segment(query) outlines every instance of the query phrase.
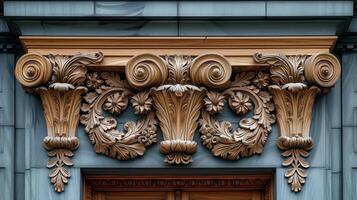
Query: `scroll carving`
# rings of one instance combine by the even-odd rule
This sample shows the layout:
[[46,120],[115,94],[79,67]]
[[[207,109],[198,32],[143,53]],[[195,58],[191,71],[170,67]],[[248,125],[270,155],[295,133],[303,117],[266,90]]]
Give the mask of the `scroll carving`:
[[165,161],[170,164],[187,164],[193,161],[192,160],[191,154],[195,153],[197,144],[193,139],[194,133],[198,125],[198,120],[203,103],[202,102],[206,92],[205,88],[200,88],[194,85],[190,84],[189,72],[192,61],[189,56],[166,56],[166,64],[169,71],[169,75],[168,80],[165,84],[158,87],[152,88],[151,93],[153,97],[156,110],[156,114],[160,122],[160,126],[163,133],[164,141],[161,142],[160,147],[160,151],[167,156],[165,156]]
[[68,56],[54,55],[43,56],[36,54],[26,54],[19,59],[16,66],[16,79],[29,91],[34,91],[41,97],[47,128],[47,135],[44,139],[43,144],[48,151],[48,155],[53,158],[48,161],[47,167],[52,169],[50,176],[51,181],[54,185],[55,191],[60,192],[64,191],[64,187],[71,175],[67,168],[73,164],[70,158],[74,155],[72,151],[78,148],[79,142],[76,136],[76,130],[78,125],[81,97],[83,93],[87,92],[87,88],[83,86],[87,70],[85,66],[91,63],[100,62],[103,58],[103,54],[97,53],[95,54],[80,54],[69,57]]
[[[87,73],[87,79],[86,86],[91,89],[84,97],[84,102],[81,108],[83,113],[80,118],[81,123],[85,126],[85,130],[88,134],[93,145],[96,153],[101,153],[120,160],[128,160],[144,154],[146,147],[156,142],[156,126],[157,122],[154,113],[151,108],[152,100],[147,92],[142,92],[135,95],[128,89],[128,84],[125,80],[121,80],[118,73],[100,72]],[[104,115],[103,110],[104,110],[117,117],[126,110],[130,97],[135,113],[141,116],[141,120],[136,122],[132,121],[126,122],[124,126],[124,131],[117,130],[117,120],[113,117]]]
[[[94,63],[100,63],[105,55],[99,53],[94,54],[80,54],[72,56],[27,54],[20,58],[16,67],[16,77],[26,90],[38,94],[42,101],[48,133],[43,143],[51,158],[47,166],[52,169],[50,178],[57,192],[62,192],[70,176],[68,166],[74,165],[71,158],[75,149],[80,145],[75,132],[80,121],[94,146],[95,152],[120,160],[133,159],[143,155],[148,147],[157,142],[156,136],[159,127],[163,135],[163,139],[160,143],[160,152],[164,154],[167,164],[191,164],[198,145],[194,139],[195,131],[199,132],[202,143],[216,156],[224,159],[235,160],[262,153],[273,125],[277,121],[280,133],[277,144],[286,160],[282,164],[291,168],[285,174],[293,191],[299,192],[307,176],[305,170],[310,166],[306,160],[313,145],[313,140],[309,135],[315,97],[322,91],[333,86],[340,75],[339,61],[332,54],[295,55],[269,55],[257,54],[253,56],[256,63],[263,64],[268,67],[245,70],[232,70],[232,65],[225,56],[215,53],[196,55],[172,55],[160,56],[147,53],[134,56],[126,63],[125,71],[91,68],[87,72],[87,66]],[[231,125],[237,121],[219,121],[217,115],[227,107],[240,118],[237,129]],[[119,127],[121,118],[127,110],[131,110],[138,116],[138,120],[125,122],[123,130]]]
[[254,59],[259,63],[267,63],[271,65],[270,69],[272,84],[269,89],[273,96],[277,114],[277,120],[280,131],[280,136],[277,143],[278,147],[285,152],[281,153],[287,159],[283,162],[283,166],[290,166],[290,168],[285,174],[294,192],[300,191],[307,175],[305,171],[309,166],[308,162],[305,160],[313,146],[313,139],[309,136],[309,132],[312,118],[312,113],[314,101],[316,96],[322,89],[332,87],[337,80],[340,74],[340,66],[338,61],[332,54],[318,54],[310,56],[306,55],[287,56],[285,55],[269,55],[255,54]]
[[[214,92],[210,92],[205,99],[206,108],[202,112],[202,118],[200,122],[201,126],[200,130],[202,142],[215,156],[219,156],[225,159],[234,160],[253,155],[262,153],[264,144],[266,143],[268,135],[271,131],[271,126],[275,121],[274,110],[274,106],[272,102],[272,97],[267,91],[267,86],[269,82],[268,75],[261,72],[257,73],[253,72],[243,72],[236,75],[235,79],[229,88],[222,92],[222,94]],[[231,131],[232,127],[230,122],[225,121],[221,122],[216,120],[214,115],[222,110],[227,98],[228,100],[228,105],[239,117],[247,113],[255,107],[254,114],[251,118],[244,118],[240,121],[238,130]]]

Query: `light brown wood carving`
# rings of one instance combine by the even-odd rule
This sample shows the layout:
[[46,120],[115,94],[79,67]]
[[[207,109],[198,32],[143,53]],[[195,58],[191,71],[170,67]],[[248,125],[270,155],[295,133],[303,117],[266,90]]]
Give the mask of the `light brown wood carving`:
[[156,110],[156,114],[160,122],[160,126],[165,140],[160,143],[160,151],[167,156],[165,156],[165,161],[170,164],[187,164],[193,161],[191,155],[195,152],[197,144],[193,139],[194,133],[198,125],[198,119],[200,115],[200,111],[203,105],[203,99],[206,93],[206,89],[201,87],[196,86],[191,83],[190,75],[190,71],[192,60],[190,56],[166,56],[166,63],[169,73],[168,80],[162,86],[151,88],[151,94],[153,97]]
[[287,159],[283,162],[283,166],[290,166],[290,168],[285,174],[294,192],[300,191],[307,175],[305,171],[309,166],[308,162],[305,160],[313,146],[313,139],[309,136],[309,132],[311,123],[313,106],[316,95],[323,89],[333,86],[336,82],[340,74],[340,65],[337,59],[331,54],[322,53],[313,55],[296,55],[290,56],[279,54],[274,55],[256,54],[254,57],[257,63],[270,63],[271,80],[272,84],[269,86],[269,90],[272,94],[276,109],[276,115],[280,133],[277,144],[280,149],[284,151],[282,154]]
[[[47,166],[52,169],[50,178],[57,192],[62,192],[70,176],[67,166],[73,165],[71,159],[73,152],[80,145],[76,134],[77,126],[80,121],[93,144],[95,152],[120,160],[133,159],[144,154],[147,148],[157,142],[157,134],[161,131],[164,140],[160,142],[160,152],[165,156],[164,160],[169,164],[188,164],[194,161],[194,154],[199,144],[194,140],[195,133],[199,133],[201,141],[214,155],[223,159],[235,160],[261,153],[276,120],[280,131],[277,146],[284,151],[282,155],[287,158],[282,165],[291,167],[285,174],[294,192],[300,191],[307,175],[305,171],[309,166],[306,159],[313,146],[313,140],[309,135],[315,97],[335,84],[340,74],[340,66],[338,60],[325,49],[319,54],[320,49],[304,50],[305,55],[296,54],[297,50],[287,50],[291,55],[269,54],[265,52],[277,52],[273,49],[266,49],[260,54],[257,48],[244,49],[244,57],[239,54],[243,52],[238,43],[217,53],[211,53],[212,49],[223,48],[217,39],[200,42],[196,50],[193,44],[184,56],[184,40],[172,40],[177,42],[179,55],[173,53],[175,49],[164,45],[160,51],[149,46],[136,51],[132,45],[106,51],[108,55],[100,53],[90,54],[79,54],[71,56],[59,55],[44,55],[33,53],[26,54],[18,60],[15,73],[17,79],[27,91],[37,93],[42,101],[47,128],[47,135],[44,140],[44,145],[51,158]],[[218,120],[219,113],[228,108],[238,117],[229,121]],[[127,111],[133,111],[138,117],[137,121],[123,121]],[[125,123],[122,131],[117,124],[121,122]],[[231,123],[238,123],[238,127],[233,127]]]
[[64,191],[64,186],[68,179],[71,175],[66,166],[70,166],[74,165],[70,157],[74,156],[72,151],[78,148],[79,142],[76,134],[80,111],[81,99],[81,95],[88,91],[84,84],[87,70],[85,66],[91,63],[100,62],[103,58],[103,54],[99,53],[94,54],[80,54],[72,56],[53,55],[43,56],[36,54],[26,54],[19,59],[16,66],[16,78],[27,90],[35,92],[41,97],[47,128],[47,135],[44,139],[43,144],[48,151],[48,155],[52,158],[48,162],[47,167],[53,169],[49,175],[56,192],[60,192]]
[[[275,117],[273,113],[274,107],[271,94],[266,90],[269,83],[269,75],[262,72],[257,73],[253,72],[243,72],[237,74],[234,79],[229,88],[220,93],[210,91],[204,101],[207,108],[202,110],[202,117],[200,121],[201,126],[200,131],[203,144],[210,149],[215,156],[219,156],[225,159],[234,160],[256,154],[262,153],[264,144],[266,143],[268,135],[272,129],[272,125],[275,121]],[[244,118],[239,122],[239,128],[232,132],[231,122],[225,121],[220,122],[215,119],[215,114],[223,110],[224,103],[228,101],[229,106],[238,116],[242,116],[246,114],[254,108],[254,113],[252,117]]]
[[[82,112],[80,119],[81,123],[85,126],[85,130],[88,134],[93,145],[96,153],[101,153],[120,160],[128,160],[143,155],[146,147],[156,142],[156,127],[157,121],[154,113],[151,108],[152,103],[152,99],[146,91],[141,92],[134,95],[128,88],[128,84],[125,80],[121,80],[118,73],[100,72],[92,72],[87,74],[86,85],[90,91],[83,97],[84,101],[81,108]],[[116,118],[124,112],[128,106],[129,98],[132,103],[133,108],[135,113],[142,117],[137,122],[133,121],[126,122],[123,131],[118,131]],[[103,110],[115,116],[104,116]]]

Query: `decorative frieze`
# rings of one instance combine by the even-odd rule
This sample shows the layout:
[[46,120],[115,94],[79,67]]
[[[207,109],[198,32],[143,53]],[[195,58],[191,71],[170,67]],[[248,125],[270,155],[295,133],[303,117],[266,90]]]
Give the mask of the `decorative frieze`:
[[[128,160],[144,154],[146,147],[156,142],[156,129],[157,122],[152,106],[152,98],[145,91],[135,94],[128,89],[128,84],[126,80],[121,80],[118,73],[104,72],[91,72],[87,74],[86,85],[90,91],[83,97],[83,101],[81,109],[82,113],[80,121],[85,127],[85,131],[88,135],[94,147],[96,153],[101,153],[120,160]],[[129,98],[135,113],[142,117],[139,121],[128,121],[124,126],[124,131],[117,130],[117,124],[116,117],[122,114],[128,108]],[[105,116],[103,110],[112,115],[113,116]]]
[[[225,159],[234,160],[262,153],[265,142],[266,143],[268,136],[272,129],[271,125],[275,122],[275,117],[273,113],[274,107],[271,94],[268,93],[267,88],[269,81],[268,76],[262,72],[242,72],[236,74],[234,81],[230,84],[229,88],[220,93],[214,91],[210,91],[205,99],[206,108],[202,110],[202,117],[200,121],[201,126],[200,130],[202,142],[215,156],[219,156]],[[237,116],[243,116],[254,108],[253,117],[244,118],[240,120],[238,129],[232,131],[231,122],[225,121],[220,122],[215,119],[215,114],[222,110],[224,105],[227,101],[230,108],[235,112]]]
[[[195,160],[191,157],[196,151],[198,144],[193,139],[195,134],[200,134],[202,143],[215,155],[224,159],[235,160],[261,153],[276,120],[281,134],[277,144],[286,159],[282,165],[291,167],[286,174],[293,191],[299,192],[307,176],[305,170],[310,166],[306,160],[309,151],[313,146],[313,139],[308,135],[312,119],[312,111],[316,95],[334,85],[340,75],[340,66],[338,60],[332,55],[326,52],[316,53],[315,49],[311,51],[306,50],[304,55],[292,54],[284,55],[280,54],[260,53],[259,48],[252,54],[252,49],[241,55],[241,49],[235,50],[225,49],[216,53],[191,49],[187,54],[175,54],[173,49],[169,49],[164,53],[153,54],[148,49],[145,53],[141,46],[140,53],[130,56],[126,54],[121,57],[112,53],[79,54],[72,56],[28,53],[19,59],[16,68],[16,77],[27,91],[37,93],[41,98],[48,130],[44,143],[50,157],[55,157],[48,162],[48,167],[53,169],[49,176],[57,192],[63,191],[70,175],[67,166],[74,165],[70,159],[79,144],[76,134],[77,125],[80,121],[93,144],[95,152],[120,160],[128,160],[144,155],[146,148],[157,142],[156,135],[161,131],[164,140],[160,142],[160,151],[165,157],[165,162],[169,164],[189,164]],[[233,129],[231,124],[238,120],[220,121],[215,118],[226,106],[240,118],[237,128]],[[138,117],[137,121],[127,121],[122,131],[118,129],[117,119],[123,115],[129,106]],[[111,63],[124,63],[124,69],[110,67]],[[238,64],[240,59],[244,60],[242,65]],[[218,44],[208,44],[217,48]]]

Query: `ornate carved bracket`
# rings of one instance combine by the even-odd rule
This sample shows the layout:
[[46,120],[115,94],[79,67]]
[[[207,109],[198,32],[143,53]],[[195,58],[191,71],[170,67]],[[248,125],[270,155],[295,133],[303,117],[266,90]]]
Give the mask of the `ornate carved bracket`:
[[291,189],[295,192],[300,191],[302,186],[305,182],[306,175],[305,170],[310,166],[304,158],[308,157],[309,153],[313,146],[313,139],[309,136],[309,132],[311,123],[313,106],[316,95],[323,89],[331,87],[335,84],[340,74],[340,65],[336,57],[331,54],[323,54],[316,54],[311,56],[305,55],[288,56],[284,55],[271,55],[255,54],[254,59],[259,63],[269,63],[271,67],[270,69],[272,84],[268,87],[272,94],[276,109],[278,125],[280,130],[280,136],[277,143],[278,147],[284,151],[282,155],[288,158],[283,162],[283,166],[291,166],[285,175],[291,185]]
[[100,62],[103,58],[103,54],[99,53],[93,54],[80,54],[72,56],[52,55],[44,56],[32,53],[23,55],[17,62],[15,75],[17,79],[24,88],[31,92],[35,92],[41,97],[47,128],[47,135],[44,139],[43,144],[48,151],[48,155],[53,158],[48,161],[47,167],[53,169],[49,175],[56,191],[61,193],[64,189],[64,184],[68,182],[68,178],[70,177],[70,173],[65,166],[72,166],[73,162],[70,159],[73,155],[72,151],[78,148],[79,142],[76,133],[78,124],[81,99],[81,95],[87,91],[87,88],[83,86],[87,73],[86,64]]
[[[71,56],[29,53],[20,58],[16,67],[16,77],[27,91],[36,93],[41,97],[49,135],[44,140],[44,145],[52,159],[48,162],[48,167],[53,169],[49,176],[57,192],[63,191],[70,175],[66,166],[74,165],[70,159],[79,144],[76,134],[77,124],[81,122],[93,145],[96,152],[121,160],[132,159],[143,155],[147,147],[157,142],[156,136],[159,124],[164,140],[160,142],[160,150],[165,156],[165,161],[169,164],[190,164],[198,144],[193,139],[196,131],[200,131],[201,141],[214,155],[224,159],[235,160],[261,153],[276,120],[280,131],[278,147],[284,151],[282,155],[287,158],[282,165],[291,167],[286,174],[293,191],[300,191],[307,175],[304,170],[310,166],[305,159],[314,142],[309,135],[314,98],[322,91],[333,86],[340,74],[339,62],[334,56],[326,52],[315,53],[321,49],[305,51],[306,55],[297,55],[288,49],[290,55],[253,54],[250,48],[242,57],[235,52],[242,52],[237,42],[223,50],[224,54],[210,53],[211,49],[220,47],[218,41],[201,42],[204,49],[196,50],[193,44],[187,56],[182,54],[183,50],[178,48],[180,55],[172,55],[172,49],[166,49],[161,53],[150,54],[148,49],[140,49],[141,53],[126,55],[125,51],[131,52],[132,48],[117,50],[123,54],[117,55],[108,49],[100,49],[108,53],[82,54]],[[232,129],[231,122],[217,120],[216,116],[225,108],[225,103],[238,117],[242,117],[236,129]],[[118,130],[117,118],[121,116],[130,105],[139,120],[126,122],[123,130]],[[125,65],[123,69],[113,68],[114,64]],[[257,48],[254,53],[259,52]]]

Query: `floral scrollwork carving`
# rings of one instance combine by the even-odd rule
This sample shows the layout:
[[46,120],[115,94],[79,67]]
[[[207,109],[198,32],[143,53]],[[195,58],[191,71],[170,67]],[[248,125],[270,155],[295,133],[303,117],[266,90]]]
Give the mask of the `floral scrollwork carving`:
[[[194,139],[194,134],[198,130],[203,144],[216,156],[224,159],[235,160],[261,153],[276,120],[281,133],[276,143],[285,158],[282,165],[290,167],[285,174],[293,191],[297,192],[301,190],[307,176],[306,170],[309,166],[307,158],[313,146],[313,139],[309,136],[314,100],[319,93],[333,86],[340,75],[340,66],[338,61],[333,55],[326,53],[308,55],[254,54],[254,61],[264,67],[233,70],[230,62],[231,58],[215,53],[207,53],[200,55],[156,55],[147,53],[135,55],[127,61],[124,71],[119,70],[114,72],[105,68],[97,68],[104,57],[103,53],[79,54],[71,56],[57,55],[43,55],[30,53],[20,58],[15,69],[17,79],[27,91],[37,93],[42,101],[48,133],[43,142],[51,158],[46,166],[52,169],[49,176],[56,192],[62,192],[71,175],[68,167],[74,164],[71,159],[73,152],[79,145],[76,130],[79,122],[84,125],[84,130],[88,135],[94,147],[95,152],[120,160],[127,160],[142,156],[150,145],[157,142],[156,136],[159,125],[164,139],[160,143],[160,152],[164,154],[167,164],[188,164],[192,162],[192,156],[196,151],[198,145]],[[218,121],[219,113],[228,108],[239,117],[238,127],[233,127],[231,121]],[[127,110],[131,110],[138,116],[138,120],[126,122],[120,131],[118,117],[123,116]],[[97,62],[91,68],[87,72],[87,66]]]
[[[120,79],[119,74],[106,72],[92,72],[87,75],[87,80],[86,85],[92,89],[86,94],[81,109],[83,113],[80,118],[81,123],[85,126],[85,130],[88,134],[93,145],[96,153],[101,153],[120,160],[128,160],[143,155],[146,147],[156,142],[156,129],[157,121],[154,113],[151,108],[152,100],[147,92],[142,92],[135,95],[128,89],[128,83]],[[117,116],[124,112],[128,105],[130,97],[135,113],[142,116],[142,119],[137,122],[131,121],[125,123],[124,127],[124,131],[117,130],[117,122],[115,118],[110,116],[104,116],[103,110],[108,112]]]
[[[264,82],[269,80],[260,81],[256,78],[267,76],[265,74],[250,72],[243,72],[236,75],[235,79],[232,83],[231,87],[223,91],[222,94],[210,91],[205,99],[206,109],[203,109],[202,114],[202,118],[200,121],[201,129],[200,127],[201,138],[204,145],[213,152],[214,156],[219,156],[225,159],[234,160],[260,153],[263,151],[263,145],[267,142],[267,137],[272,128],[271,126],[275,121],[274,110],[274,106],[272,102],[272,97],[268,92]],[[243,118],[239,124],[239,128],[232,132],[232,128],[231,123],[226,121],[220,122],[215,119],[215,114],[223,109],[222,108],[228,98],[228,105],[237,115],[241,115],[245,114],[252,109],[254,104],[255,109],[253,116],[249,118]]]
[[272,93],[276,109],[278,125],[280,130],[280,134],[277,145],[283,151],[282,156],[287,157],[282,166],[290,166],[290,169],[284,174],[288,179],[288,183],[291,184],[291,189],[295,192],[301,191],[302,186],[305,182],[307,175],[305,171],[309,166],[308,162],[305,160],[313,146],[313,139],[309,136],[309,132],[311,123],[313,106],[315,98],[320,92],[323,89],[331,87],[335,84],[340,74],[340,65],[336,57],[331,54],[324,53],[311,55],[297,55],[289,56],[280,54],[272,55],[265,55],[257,53],[254,56],[255,61],[259,63],[266,63],[270,65],[272,83],[269,87],[269,91]]

